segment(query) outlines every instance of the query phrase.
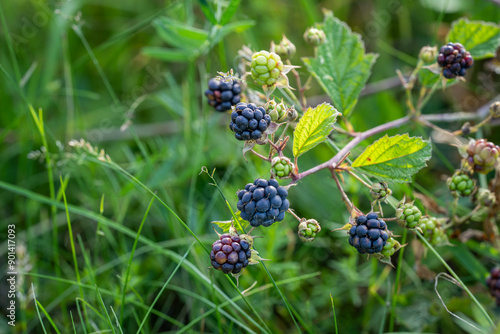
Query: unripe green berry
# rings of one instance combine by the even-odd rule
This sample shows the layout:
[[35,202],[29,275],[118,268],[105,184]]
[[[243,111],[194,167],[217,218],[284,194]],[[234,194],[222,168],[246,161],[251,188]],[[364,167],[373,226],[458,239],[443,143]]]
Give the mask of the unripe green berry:
[[467,196],[471,195],[475,188],[475,181],[466,174],[458,170],[452,177],[448,178],[447,183],[446,181],[448,187],[452,193],[456,197],[463,196]]
[[281,103],[277,103],[274,99],[269,101],[265,104],[266,113],[270,115],[272,121],[275,122],[281,122],[284,120],[286,121],[287,112],[287,108],[283,101]]
[[424,237],[433,245],[439,245],[443,244],[447,242],[447,237],[445,232],[438,220],[434,217],[424,217],[419,220],[418,226],[422,232]]
[[410,228],[415,228],[422,215],[421,211],[417,207],[413,205],[413,202],[408,203],[404,203],[403,199],[399,204],[396,210],[396,217],[401,225]]
[[312,45],[317,46],[324,43],[326,40],[326,36],[324,31],[320,29],[313,27],[309,27],[304,34],[304,38],[307,43]]

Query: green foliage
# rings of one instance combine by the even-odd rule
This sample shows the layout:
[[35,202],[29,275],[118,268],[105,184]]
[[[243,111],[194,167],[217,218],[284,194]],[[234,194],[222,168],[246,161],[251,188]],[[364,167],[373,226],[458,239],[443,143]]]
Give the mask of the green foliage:
[[422,168],[426,166],[426,161],[431,158],[431,147],[430,142],[418,137],[409,137],[407,134],[390,137],[386,135],[375,142],[371,145],[352,163],[352,167],[362,172],[373,176],[379,179],[391,182],[412,182],[412,176]]
[[293,153],[295,157],[298,157],[322,142],[325,141],[333,129],[333,125],[336,121],[337,116],[340,114],[334,107],[327,103],[324,103],[316,107],[308,109],[300,120],[294,132],[293,149]]
[[492,57],[494,56],[496,51],[500,44],[500,27],[494,23],[481,21],[470,21],[466,19],[461,19],[452,23],[452,27],[446,38],[447,42],[459,42],[464,46],[466,50],[470,52],[475,61],[481,59]]
[[335,107],[345,116],[350,114],[357,102],[359,95],[370,75],[372,67],[378,55],[370,53],[366,54],[364,45],[359,34],[353,33],[349,26],[334,16],[332,12],[326,12],[323,28],[326,34],[326,42],[321,45],[317,48],[317,54],[315,58],[303,58],[303,61],[309,71],[316,79],[324,90],[331,98]]

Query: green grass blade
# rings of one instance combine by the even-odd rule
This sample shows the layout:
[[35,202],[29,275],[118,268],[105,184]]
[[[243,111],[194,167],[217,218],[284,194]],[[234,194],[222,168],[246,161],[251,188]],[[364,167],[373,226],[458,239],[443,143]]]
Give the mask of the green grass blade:
[[123,315],[125,302],[125,298],[128,280],[130,272],[130,268],[133,260],[134,255],[138,242],[138,240],[145,222],[154,201],[154,198],[152,198],[145,213],[138,230],[137,235],[135,239],[127,266],[124,282],[122,290],[121,306],[120,311],[120,322],[124,321],[123,320]]
[[31,285],[33,293],[33,298],[35,302],[35,305],[38,317],[43,330],[45,334],[47,334],[47,332],[43,323],[39,309],[39,305],[41,306],[38,302],[35,295],[35,290],[33,284],[33,282]]
[[112,332],[115,333],[114,325],[113,324],[110,317],[100,293],[97,285],[95,285],[95,290],[97,294],[100,306],[102,308],[106,315],[106,319],[108,323],[111,328]]
[[333,297],[332,296],[330,292],[331,303],[332,305],[332,310],[334,318],[335,333],[338,334],[338,331],[337,322],[335,309]]
[[161,295],[177,271],[181,266],[182,263],[186,258],[194,244],[194,242],[193,242],[185,253],[181,260],[180,260],[175,268],[165,283],[162,287],[160,291],[157,295],[147,312],[142,321],[136,333],[140,333],[142,328],[144,325],[151,311]]

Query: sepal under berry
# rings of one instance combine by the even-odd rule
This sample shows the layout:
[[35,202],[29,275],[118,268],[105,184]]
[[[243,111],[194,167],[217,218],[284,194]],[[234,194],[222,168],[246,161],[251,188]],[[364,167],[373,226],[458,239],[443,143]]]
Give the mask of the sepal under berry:
[[491,117],[494,118],[500,118],[500,101],[496,101],[490,105],[489,112]]
[[370,193],[372,197],[375,201],[386,201],[389,196],[392,195],[392,191],[388,186],[387,182],[377,182],[372,185],[370,189]]
[[318,46],[322,44],[326,41],[326,35],[324,31],[320,29],[313,27],[309,27],[305,32],[303,37],[306,42],[307,43],[316,46]]
[[271,174],[276,177],[281,178],[287,178],[291,176],[291,174],[294,170],[294,165],[289,158],[285,157],[275,157],[271,162]]
[[483,206],[489,207],[493,206],[496,202],[496,197],[494,193],[492,193],[489,189],[483,188],[479,188],[476,194],[476,201]]
[[422,215],[421,211],[414,205],[414,201],[406,203],[404,197],[399,203],[396,212],[396,217],[398,222],[401,226],[410,228],[411,229],[416,228],[420,219]]
[[436,61],[436,57],[438,53],[437,47],[436,46],[430,47],[432,46],[423,46],[419,53],[419,58],[426,64],[432,63],[432,62]]
[[274,42],[271,42],[271,47],[269,51],[274,52],[284,59],[288,59],[294,56],[296,51],[296,48],[294,44],[283,35],[283,37],[279,44],[275,44]]
[[309,242],[313,241],[317,234],[321,231],[321,227],[319,223],[314,219],[308,219],[302,218],[300,223],[298,227],[298,235],[302,242]]
[[448,178],[446,182],[447,186],[455,197],[468,196],[472,194],[475,189],[476,185],[475,180],[471,179],[467,174],[461,171],[456,171],[454,175]]

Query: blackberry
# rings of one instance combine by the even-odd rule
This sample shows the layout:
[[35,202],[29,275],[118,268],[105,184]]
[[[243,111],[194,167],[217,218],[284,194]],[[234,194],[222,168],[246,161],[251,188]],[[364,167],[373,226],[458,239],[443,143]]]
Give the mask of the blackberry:
[[217,270],[221,270],[225,275],[230,273],[237,274],[248,265],[251,255],[250,243],[238,235],[222,234],[219,239],[212,244],[212,250],[210,253],[212,267]]
[[271,168],[271,173],[273,176],[277,176],[279,178],[284,178],[289,177],[292,172],[295,169],[294,165],[289,158],[285,157],[274,157],[271,163],[272,167]]
[[487,278],[486,280],[486,284],[488,287],[492,296],[496,298],[496,305],[500,307],[500,267],[496,267],[492,269],[491,268],[490,274]]
[[262,85],[272,86],[276,83],[282,72],[284,66],[280,56],[275,53],[262,50],[253,54],[252,56],[251,69],[251,73],[253,78],[257,84]]
[[303,37],[306,42],[307,43],[316,46],[318,46],[326,41],[326,36],[324,31],[320,29],[312,27],[311,27],[306,30]]
[[471,67],[474,62],[470,52],[466,51],[462,44],[458,43],[451,43],[451,42],[446,45],[442,46],[439,51],[437,58],[437,62],[439,66],[443,68],[442,72],[444,77],[448,79],[452,79],[458,76],[465,76],[466,72],[466,69]]
[[391,189],[389,188],[387,182],[377,182],[372,185],[370,189],[370,193],[373,199],[377,201],[385,201],[392,193]]
[[256,140],[261,138],[271,123],[271,117],[267,115],[263,107],[258,107],[252,103],[248,103],[239,102],[236,106],[231,115],[231,121],[229,127],[235,134],[235,138],[239,140]]
[[471,139],[466,149],[466,153],[467,155],[466,160],[470,167],[475,171],[479,173],[486,174],[493,170],[497,164],[500,153],[500,147],[491,142],[489,142],[485,139],[481,139],[477,140]]
[[447,237],[445,232],[441,225],[435,217],[424,217],[419,220],[418,225],[422,232],[424,237],[433,245],[441,245],[447,243]]
[[420,219],[422,215],[421,211],[413,204],[413,202],[408,203],[404,203],[404,198],[399,204],[396,210],[396,217],[401,225],[410,228],[414,228],[417,226]]
[[467,196],[471,195],[474,190],[476,185],[475,181],[466,174],[460,171],[456,171],[454,175],[447,179],[447,185],[450,190],[455,197],[463,196]]
[[319,223],[314,219],[310,219],[306,220],[307,219],[303,218],[300,223],[298,229],[298,235],[301,240],[305,242],[309,242],[314,240],[315,236],[321,231],[321,227]]
[[277,181],[273,179],[268,180],[262,179],[257,179],[252,183],[248,183],[243,190],[239,190],[237,194],[239,200],[236,207],[241,211],[240,215],[242,219],[249,221],[251,226],[256,227],[261,225],[265,227],[269,227],[275,222],[283,220],[286,212],[289,208],[289,202],[287,198],[288,194],[287,190],[279,185]]
[[240,84],[236,80],[232,79],[227,80],[220,77],[209,79],[208,86],[209,88],[205,91],[205,95],[208,99],[208,103],[218,111],[220,112],[224,112],[231,109],[231,106],[233,106],[240,102],[241,99],[240,94],[242,90]]
[[379,219],[377,213],[370,213],[365,216],[363,215],[356,218],[356,224],[351,227],[349,231],[349,244],[357,249],[358,252],[362,254],[367,253],[369,254],[380,253],[388,240],[389,236],[386,223],[381,219]]

